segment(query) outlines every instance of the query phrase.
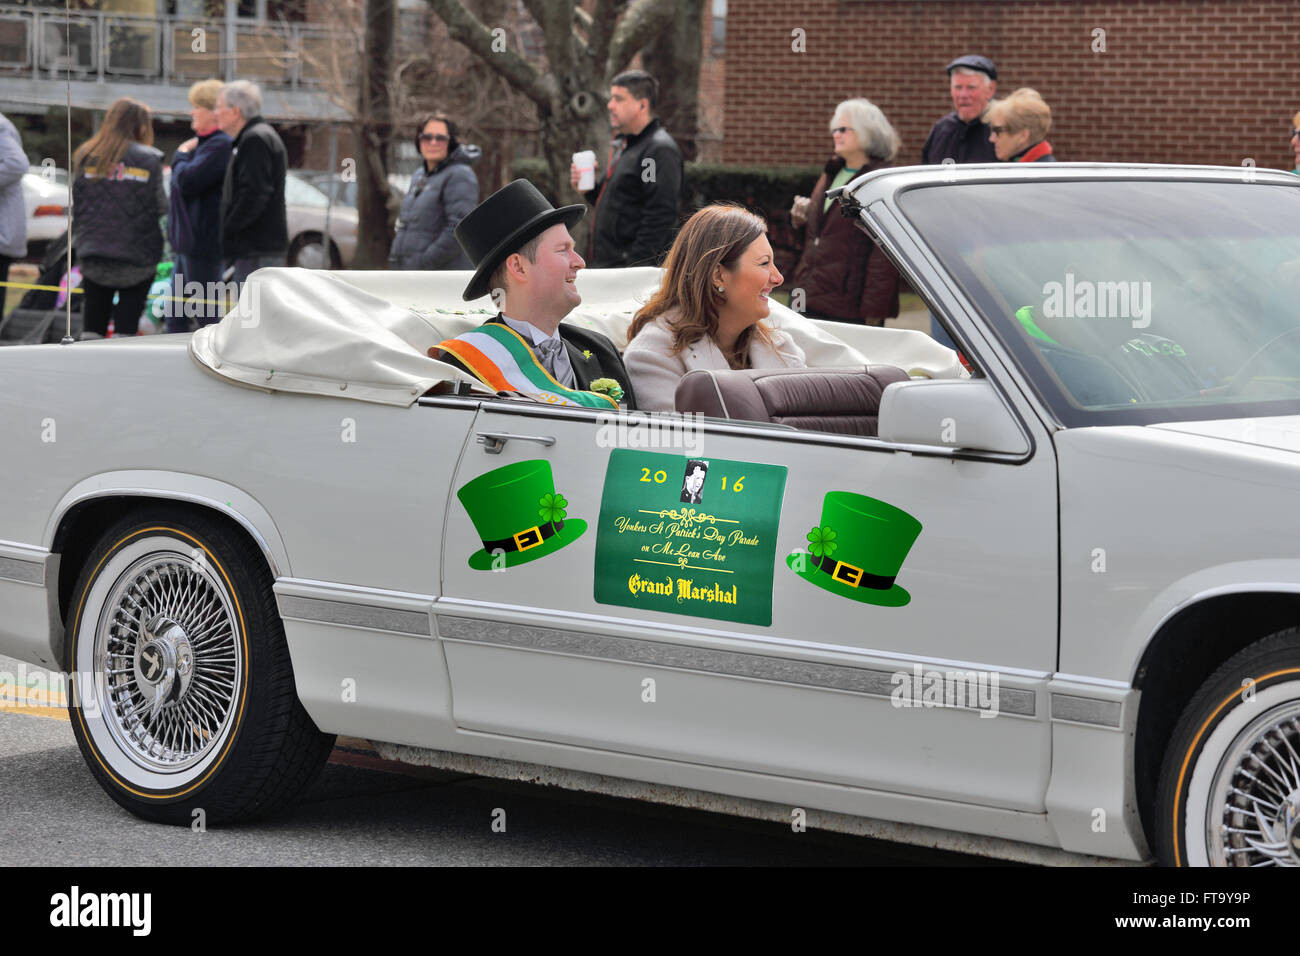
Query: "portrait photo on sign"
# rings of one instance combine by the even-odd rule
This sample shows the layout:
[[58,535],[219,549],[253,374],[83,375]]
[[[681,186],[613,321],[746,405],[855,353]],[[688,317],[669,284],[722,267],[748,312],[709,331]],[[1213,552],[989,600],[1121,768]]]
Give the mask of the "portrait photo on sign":
[[697,504],[702,503],[702,492],[709,465],[707,461],[697,460],[688,460],[685,470],[680,501],[684,503]]

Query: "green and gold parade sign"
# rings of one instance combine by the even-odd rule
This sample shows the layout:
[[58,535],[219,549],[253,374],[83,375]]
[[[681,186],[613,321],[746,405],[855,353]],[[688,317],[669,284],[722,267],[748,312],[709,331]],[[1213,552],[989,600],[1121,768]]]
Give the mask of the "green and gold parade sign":
[[770,626],[776,541],[787,471],[784,466],[622,449],[610,453],[601,503],[595,553],[594,598],[598,603]]

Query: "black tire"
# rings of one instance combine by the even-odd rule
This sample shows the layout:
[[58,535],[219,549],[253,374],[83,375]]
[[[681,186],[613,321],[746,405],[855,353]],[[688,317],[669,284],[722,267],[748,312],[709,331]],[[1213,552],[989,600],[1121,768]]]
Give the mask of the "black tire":
[[1206,681],[1184,711],[1166,749],[1157,792],[1155,846],[1161,864],[1174,866],[1207,865],[1211,866],[1300,865],[1300,628],[1290,628],[1253,643],[1229,659]]
[[[322,243],[324,238],[321,232],[313,231],[303,233],[295,237],[290,245],[286,259],[287,265],[291,267],[324,268]],[[340,253],[332,238],[329,242],[329,269],[338,270],[342,266]],[[304,255],[310,247],[315,247],[312,257],[321,260],[319,264],[311,261],[303,262]]]
[[69,713],[77,743],[93,775],[109,795],[128,811],[147,820],[188,825],[201,817],[209,825],[248,819],[272,812],[294,798],[320,772],[335,738],[319,732],[297,698],[291,663],[265,559],[246,537],[211,516],[159,503],[138,510],[105,532],[83,567],[71,598],[65,667],[72,676]]

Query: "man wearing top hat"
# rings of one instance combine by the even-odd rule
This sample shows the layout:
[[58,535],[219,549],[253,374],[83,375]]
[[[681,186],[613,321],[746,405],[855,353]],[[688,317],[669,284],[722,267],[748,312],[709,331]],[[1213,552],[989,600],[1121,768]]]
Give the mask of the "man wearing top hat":
[[956,59],[946,66],[954,110],[934,124],[922,150],[922,164],[938,164],[949,158],[958,163],[997,162],[996,153],[989,139],[990,128],[983,120],[983,115],[996,90],[997,71],[993,61],[983,56],[969,54]]
[[613,398],[634,410],[635,400],[630,379],[614,344],[598,332],[561,324],[561,320],[582,301],[574,280],[585,265],[568,230],[586,214],[585,205],[569,205],[556,210],[531,183],[521,179],[508,184],[478,205],[457,226],[454,234],[476,269],[462,296],[466,302],[490,293],[501,312],[478,329],[439,344],[442,360],[465,368],[497,390],[541,395],[550,402],[608,408],[612,403],[596,404],[588,391],[597,379],[613,379],[618,386]]

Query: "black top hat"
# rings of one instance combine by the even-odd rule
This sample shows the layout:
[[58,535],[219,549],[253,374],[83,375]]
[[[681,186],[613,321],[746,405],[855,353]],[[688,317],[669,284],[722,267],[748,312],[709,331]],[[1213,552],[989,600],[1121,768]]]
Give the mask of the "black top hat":
[[561,221],[568,227],[575,225],[586,213],[586,205],[570,205],[555,209],[532,183],[519,178],[501,188],[473,209],[453,230],[457,241],[477,269],[463,293],[463,300],[471,301],[488,293],[488,284],[491,274],[500,263],[532,238]]

